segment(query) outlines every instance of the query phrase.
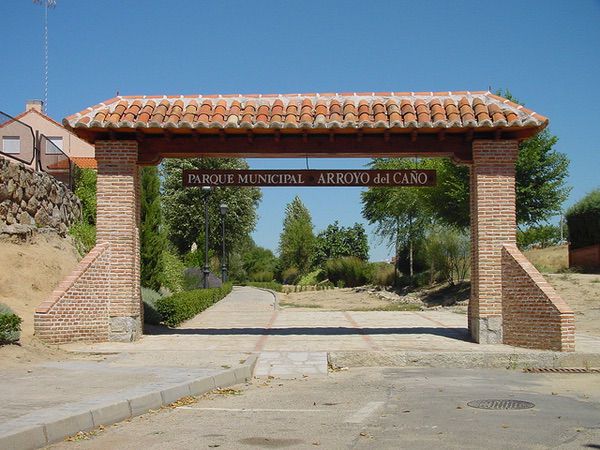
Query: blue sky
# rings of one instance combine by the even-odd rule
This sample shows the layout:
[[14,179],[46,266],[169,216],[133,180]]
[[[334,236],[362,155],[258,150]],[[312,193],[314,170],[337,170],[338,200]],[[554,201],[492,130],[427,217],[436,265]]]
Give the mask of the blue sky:
[[[48,114],[57,120],[116,94],[284,93],[305,92],[478,90],[507,88],[529,107],[551,119],[550,130],[560,138],[557,149],[567,154],[571,160],[569,183],[574,187],[567,206],[600,184],[600,144],[597,135],[600,122],[600,0],[557,1],[397,1],[220,1],[180,0],[167,1],[111,0],[95,1],[57,0],[58,6],[49,13],[50,66]],[[14,115],[22,111],[26,99],[43,97],[42,76],[42,30],[43,8],[27,0],[1,0],[0,5],[3,32],[0,80],[0,110]],[[345,225],[363,221],[360,212],[360,188],[301,189],[265,188],[255,239],[258,244],[276,249],[285,206],[297,193],[311,210],[317,231],[337,219]],[[361,168],[366,159],[310,160],[311,168]],[[304,168],[305,160],[249,160],[254,168]],[[384,259],[389,252],[371,235],[371,259]]]

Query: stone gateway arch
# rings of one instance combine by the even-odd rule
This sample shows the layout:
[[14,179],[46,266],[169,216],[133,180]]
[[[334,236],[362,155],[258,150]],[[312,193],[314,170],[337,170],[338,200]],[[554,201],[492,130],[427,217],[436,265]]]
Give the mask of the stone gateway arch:
[[574,316],[572,311],[516,247],[515,168],[519,142],[534,135],[547,126],[548,119],[530,110],[489,92],[381,92],[272,95],[123,96],[108,100],[64,119],[63,125],[94,146],[98,170],[97,193],[97,244],[78,266],[35,311],[35,334],[48,343],[79,341],[134,340],[140,336],[143,322],[140,289],[139,223],[139,166],[157,164],[165,157],[272,157],[281,158],[312,157],[451,157],[456,163],[470,166],[472,259],[471,272],[472,287],[468,313],[468,326],[474,341],[488,344],[501,343],[529,348],[574,351]]

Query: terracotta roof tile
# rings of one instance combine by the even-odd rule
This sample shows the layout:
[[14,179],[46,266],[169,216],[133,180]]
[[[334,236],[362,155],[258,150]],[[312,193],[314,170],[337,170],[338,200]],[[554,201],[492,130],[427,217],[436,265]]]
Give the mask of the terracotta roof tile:
[[114,98],[84,110],[65,119],[62,124],[72,129],[81,128],[153,128],[176,127],[211,128],[282,128],[325,129],[333,127],[352,128],[448,128],[501,127],[542,128],[548,123],[548,119],[508,100],[487,92],[444,91],[440,92],[383,92],[303,94],[234,95],[170,96],[131,96]]

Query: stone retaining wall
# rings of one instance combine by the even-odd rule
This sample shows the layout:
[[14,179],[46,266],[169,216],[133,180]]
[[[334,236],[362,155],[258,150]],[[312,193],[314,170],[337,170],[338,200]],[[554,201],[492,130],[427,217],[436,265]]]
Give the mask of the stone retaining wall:
[[575,323],[573,311],[556,292],[552,287],[518,249],[516,245],[512,244],[503,246],[502,253],[502,288],[503,332],[503,344],[536,349],[562,351],[575,351]]
[[0,157],[0,228],[12,225],[22,225],[34,227],[51,227],[64,236],[72,224],[81,219],[81,202],[64,184],[53,177],[43,172],[37,172],[31,168],[21,163]]

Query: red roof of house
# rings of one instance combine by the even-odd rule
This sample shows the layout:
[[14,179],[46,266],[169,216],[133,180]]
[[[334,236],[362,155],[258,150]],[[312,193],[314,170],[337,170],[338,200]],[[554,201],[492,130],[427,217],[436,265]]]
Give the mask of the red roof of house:
[[408,129],[423,128],[437,129],[498,128],[541,129],[547,125],[548,119],[522,106],[487,91],[442,92],[383,92],[302,94],[150,96],[120,96],[86,109],[63,120],[63,124],[69,128],[118,129],[168,128],[221,129],[325,129],[342,128]]
[[[71,157],[70,160],[80,168],[83,169],[97,169],[97,162],[95,158],[87,157]],[[53,164],[48,164],[48,169],[54,170],[69,169],[69,158],[64,158]]]

